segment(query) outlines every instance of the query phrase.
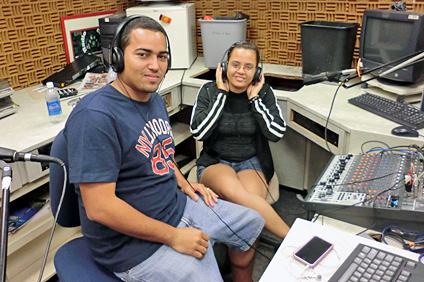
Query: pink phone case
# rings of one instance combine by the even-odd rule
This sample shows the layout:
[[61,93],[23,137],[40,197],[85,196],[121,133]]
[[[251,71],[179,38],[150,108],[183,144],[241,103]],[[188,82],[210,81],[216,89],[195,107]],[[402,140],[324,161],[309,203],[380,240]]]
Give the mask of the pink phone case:
[[305,264],[313,268],[331,251],[334,245],[321,238],[317,236],[314,236],[307,242],[296,251],[293,255],[296,259]]

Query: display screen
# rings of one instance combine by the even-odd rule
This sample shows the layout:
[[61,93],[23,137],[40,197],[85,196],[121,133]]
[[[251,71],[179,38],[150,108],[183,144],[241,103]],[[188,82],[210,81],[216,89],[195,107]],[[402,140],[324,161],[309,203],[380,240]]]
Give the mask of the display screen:
[[363,57],[369,60],[380,63],[387,63],[403,57],[409,54],[411,36],[414,26],[412,22],[406,22],[386,20],[384,19],[368,18],[366,28],[364,46],[363,45],[364,50]]
[[92,29],[88,29],[81,31],[71,32],[71,35],[74,53],[75,59],[87,53],[92,54],[100,54],[101,50],[100,28],[94,28]]
[[305,245],[297,251],[294,255],[299,259],[311,265],[315,265],[319,260],[324,255],[329,251],[330,251],[333,245],[330,243],[320,238],[315,236]]

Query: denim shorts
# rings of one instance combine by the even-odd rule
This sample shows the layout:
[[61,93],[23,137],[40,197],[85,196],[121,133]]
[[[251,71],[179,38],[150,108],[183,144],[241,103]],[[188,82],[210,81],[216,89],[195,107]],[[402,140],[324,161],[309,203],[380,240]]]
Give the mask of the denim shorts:
[[[255,170],[263,173],[262,168],[259,160],[256,156],[247,160],[239,162],[231,162],[223,160],[220,160],[219,163],[227,165],[233,168],[235,171],[237,173],[244,170],[248,170],[250,169]],[[197,166],[197,180],[200,181],[200,179],[201,175],[206,168],[205,166]]]
[[[192,256],[183,254],[176,251],[167,245],[162,245],[151,257],[129,270],[114,274],[125,281],[149,282],[158,281],[191,281],[196,282],[201,281],[210,282],[223,281],[216,261],[212,247],[214,242],[221,242],[233,249],[240,251],[247,251],[260,234],[264,225],[264,219],[254,210],[235,204],[220,199],[212,208],[208,206],[200,199],[196,202],[188,198],[183,216],[177,228],[192,227],[203,231],[210,237],[208,250],[202,259],[198,259]],[[229,229],[226,224],[233,229]]]

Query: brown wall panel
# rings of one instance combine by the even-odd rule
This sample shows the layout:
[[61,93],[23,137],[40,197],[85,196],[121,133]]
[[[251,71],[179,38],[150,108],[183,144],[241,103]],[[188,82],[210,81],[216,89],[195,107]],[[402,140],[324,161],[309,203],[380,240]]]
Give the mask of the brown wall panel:
[[[113,10],[121,12],[127,8],[141,4],[133,0],[105,0],[99,1],[78,0],[0,0],[0,78],[7,79],[15,90],[39,84],[45,78],[67,65],[61,30],[60,17]],[[251,16],[247,25],[247,39],[259,46],[264,62],[301,66],[300,23],[308,21],[321,20],[361,23],[363,10],[368,9],[389,9],[393,1],[381,0],[324,0],[320,1],[290,0],[182,0],[196,4],[196,18],[200,18],[206,15],[217,16],[232,16],[236,12],[242,12]],[[407,4],[408,10],[424,13],[424,0],[408,0]],[[197,21],[197,34],[198,55],[203,55],[200,27]],[[355,47],[354,62],[356,64],[359,44],[357,39]]]

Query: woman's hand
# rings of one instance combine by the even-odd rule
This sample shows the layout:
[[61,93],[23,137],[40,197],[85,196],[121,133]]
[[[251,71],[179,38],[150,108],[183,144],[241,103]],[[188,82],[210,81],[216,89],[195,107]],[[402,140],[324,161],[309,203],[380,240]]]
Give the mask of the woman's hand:
[[265,82],[264,74],[262,71],[261,76],[259,81],[258,81],[253,85],[252,83],[248,86],[247,91],[247,95],[249,100],[254,97],[258,95],[260,90],[261,90]]
[[222,68],[221,63],[218,63],[218,66],[216,72],[216,83],[218,88],[227,91],[225,92],[229,92],[229,88],[228,79],[223,79],[222,72]]
[[191,183],[186,182],[188,183],[182,187],[181,186],[181,191],[188,195],[189,196],[195,201],[199,200],[198,199],[198,195],[194,192],[198,192],[202,195],[206,205],[213,207],[214,206],[214,202],[217,203],[218,201],[218,195],[211,190],[200,183],[195,183],[189,182]]

